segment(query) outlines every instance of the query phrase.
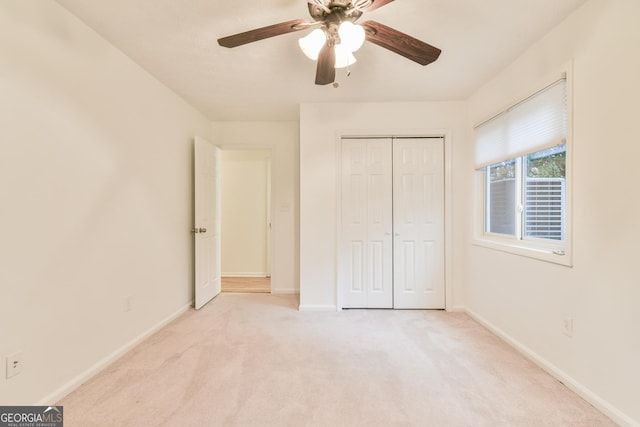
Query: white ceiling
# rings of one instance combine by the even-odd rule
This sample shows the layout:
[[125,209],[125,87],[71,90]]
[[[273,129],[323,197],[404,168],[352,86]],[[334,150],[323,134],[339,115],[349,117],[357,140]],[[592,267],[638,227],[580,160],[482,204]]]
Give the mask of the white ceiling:
[[578,7],[587,0],[398,0],[364,15],[361,21],[373,19],[442,49],[442,54],[436,62],[424,67],[369,42],[356,53],[358,62],[352,66],[350,78],[338,69],[339,88],[314,85],[315,63],[304,57],[296,41],[308,31],[282,35],[232,49],[219,47],[216,40],[221,37],[272,24],[299,18],[309,19],[306,0],[91,0],[56,0],[213,121],[240,120],[298,120],[298,104],[309,102],[345,102],[442,101],[463,100]]

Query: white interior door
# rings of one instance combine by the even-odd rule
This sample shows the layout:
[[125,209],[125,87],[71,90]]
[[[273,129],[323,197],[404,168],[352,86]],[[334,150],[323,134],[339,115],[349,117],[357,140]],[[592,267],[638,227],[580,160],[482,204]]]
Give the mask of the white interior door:
[[444,140],[440,138],[416,138],[414,139],[394,139],[393,145],[394,247],[394,308],[445,309],[444,240]]
[[199,309],[221,292],[221,261],[220,228],[221,209],[220,204],[220,150],[204,139],[196,137],[194,144],[194,168],[195,204],[194,208],[195,220],[193,231],[195,239],[195,308]]
[[393,308],[392,239],[392,182],[391,139],[342,139],[342,176],[341,259],[339,265],[340,280],[343,291],[343,306],[350,308]]

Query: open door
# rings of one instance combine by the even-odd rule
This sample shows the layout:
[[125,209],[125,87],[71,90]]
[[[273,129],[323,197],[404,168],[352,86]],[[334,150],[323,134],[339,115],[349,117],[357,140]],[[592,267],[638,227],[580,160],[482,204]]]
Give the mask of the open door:
[[220,150],[204,139],[196,137],[194,143],[194,173],[195,201],[194,212],[195,220],[193,229],[195,244],[195,308],[199,309],[221,292],[221,257],[220,232],[221,228],[220,177]]

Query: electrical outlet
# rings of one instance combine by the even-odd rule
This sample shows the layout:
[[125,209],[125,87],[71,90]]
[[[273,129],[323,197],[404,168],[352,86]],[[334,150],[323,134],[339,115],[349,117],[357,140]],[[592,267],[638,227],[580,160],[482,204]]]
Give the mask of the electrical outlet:
[[571,337],[572,337],[573,329],[573,319],[568,317],[567,316],[564,320],[563,325],[563,332],[566,336]]
[[16,352],[6,357],[6,378],[8,379],[13,377],[21,373],[23,368],[23,357],[22,352]]

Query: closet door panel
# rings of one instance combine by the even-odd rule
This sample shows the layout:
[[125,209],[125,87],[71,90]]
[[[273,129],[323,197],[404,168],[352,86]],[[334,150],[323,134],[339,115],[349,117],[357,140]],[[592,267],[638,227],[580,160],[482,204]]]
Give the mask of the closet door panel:
[[367,154],[368,158],[367,167],[368,181],[367,198],[368,226],[367,233],[369,245],[369,281],[367,308],[392,308],[393,288],[392,206],[392,150],[391,139],[367,139]]
[[391,140],[342,139],[341,183],[341,247],[338,273],[343,300],[342,305],[346,308],[391,308],[393,291],[392,284],[392,210],[391,197],[392,193],[391,174]]
[[444,161],[443,142],[442,138],[419,139],[398,139],[393,142],[394,231],[394,308],[444,308]]
[[342,219],[342,240],[339,276],[343,289],[344,303],[351,307],[366,307],[367,295],[367,222],[366,189],[367,184],[366,167],[366,145],[362,140],[344,141],[342,147]]

